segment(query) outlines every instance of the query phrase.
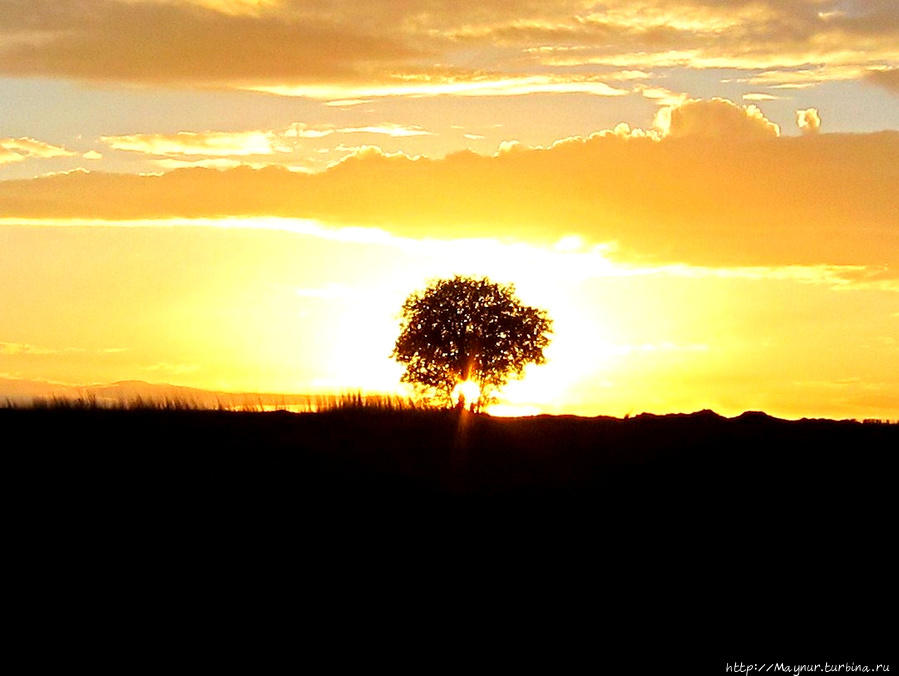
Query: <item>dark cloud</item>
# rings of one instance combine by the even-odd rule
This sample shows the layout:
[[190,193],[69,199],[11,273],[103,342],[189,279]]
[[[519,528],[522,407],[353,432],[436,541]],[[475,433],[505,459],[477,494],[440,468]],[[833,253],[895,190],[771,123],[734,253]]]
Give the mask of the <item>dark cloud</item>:
[[894,46],[899,39],[899,5],[892,2],[843,3],[812,0],[657,0],[613,1],[598,6],[575,21],[529,25],[510,24],[496,29],[497,39],[512,41],[518,38],[537,41],[547,46],[543,51],[531,51],[534,58],[561,65],[585,63],[638,67],[680,65],[688,67],[728,67],[774,71],[818,64],[823,68],[851,68],[854,74],[871,65],[896,63]]
[[[899,40],[899,5],[893,2],[842,3],[813,0],[611,0],[592,6],[572,0],[554,2],[455,0],[385,0],[369,4],[339,0],[285,0],[238,12],[217,11],[210,2],[126,2],[114,0],[0,0],[0,73],[11,76],[57,76],[86,79],[228,85],[232,86],[383,82],[398,74],[427,72],[438,64],[451,71],[466,68],[505,71],[522,67],[524,52],[532,64],[590,63],[632,68],[673,65],[777,69],[812,63],[857,69],[895,67],[895,45]],[[461,46],[465,63],[453,62]],[[471,64],[477,54],[486,55],[482,64]]]
[[119,3],[111,0],[96,0],[88,3],[71,0],[34,0],[26,3],[4,2],[0,7],[0,23],[7,45],[0,49],[0,72],[18,77],[47,75],[89,79],[152,82],[267,84],[343,81],[374,77],[384,66],[423,56],[421,51],[407,46],[386,34],[375,35],[362,26],[345,26],[318,17],[298,19],[271,15],[228,14],[193,5]]
[[894,68],[890,69],[869,71],[868,75],[868,79],[872,82],[885,88],[894,94],[899,94],[899,68]]

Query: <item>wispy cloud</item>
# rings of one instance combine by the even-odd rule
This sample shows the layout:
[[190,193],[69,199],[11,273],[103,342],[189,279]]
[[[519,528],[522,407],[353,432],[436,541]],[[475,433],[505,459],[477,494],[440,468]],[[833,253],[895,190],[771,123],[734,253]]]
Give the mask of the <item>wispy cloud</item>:
[[161,134],[151,133],[101,137],[101,141],[114,150],[141,153],[162,157],[154,162],[164,169],[195,166],[224,169],[237,166],[243,162],[263,166],[260,162],[249,162],[249,158],[262,158],[275,155],[283,155],[296,151],[301,142],[337,135],[378,135],[399,138],[433,135],[420,126],[385,123],[373,125],[340,127],[335,125],[310,126],[304,123],[295,123],[289,127],[276,130],[254,130],[229,132],[215,131],[194,132],[184,131],[171,134]]
[[384,135],[394,137],[403,137],[432,135],[432,133],[417,125],[402,125],[390,123],[353,127],[340,127],[332,125],[310,126],[303,123],[296,123],[285,131],[283,135],[289,138],[306,138],[313,139],[338,134],[369,134]]
[[31,355],[40,356],[79,353],[111,354],[124,352],[128,351],[128,348],[104,348],[92,349],[76,347],[53,348],[44,346],[24,343],[0,342],[0,355],[14,356]]
[[25,355],[23,354],[37,355],[58,354],[67,350],[51,349],[28,344],[4,342],[0,342],[0,355]]
[[639,85],[635,88],[646,98],[655,101],[660,105],[673,106],[679,105],[689,98],[685,93],[679,93],[660,86],[651,86]]
[[286,152],[290,149],[279,144],[273,133],[260,131],[226,132],[180,132],[173,134],[142,134],[101,137],[102,141],[114,149],[162,155],[246,156],[251,155],[267,155],[279,152]]
[[622,96],[628,94],[628,90],[615,87],[596,77],[572,75],[559,75],[485,76],[479,73],[460,73],[451,76],[428,74],[405,74],[394,76],[389,83],[360,84],[292,85],[265,85],[251,88],[256,90],[288,96],[300,96],[329,101],[345,101],[348,96],[358,100],[368,100],[378,97],[410,97],[417,98],[443,96],[470,97],[521,95],[545,93],[578,93],[602,96]]
[[17,162],[34,158],[40,159],[77,156],[77,153],[69,151],[62,147],[42,142],[31,138],[24,137],[22,138],[10,138],[0,139],[0,165]]
[[169,171],[188,168],[202,168],[222,170],[234,169],[243,166],[256,168],[260,168],[269,165],[266,163],[258,163],[225,157],[213,158],[177,159],[169,157],[170,158],[155,159],[151,161],[153,165],[165,171]]

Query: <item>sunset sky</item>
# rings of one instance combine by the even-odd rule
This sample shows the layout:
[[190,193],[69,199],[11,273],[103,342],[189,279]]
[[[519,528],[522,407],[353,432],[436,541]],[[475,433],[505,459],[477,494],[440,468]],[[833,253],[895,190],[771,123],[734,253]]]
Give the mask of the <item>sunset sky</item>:
[[237,392],[398,392],[401,367],[389,359],[404,298],[434,278],[468,273],[515,285],[522,301],[546,309],[555,322],[547,362],[504,390],[506,411],[616,415],[714,410],[727,416],[758,409],[781,417],[899,418],[899,2],[890,0],[377,0],[0,0],[0,400],[17,392],[134,380]]

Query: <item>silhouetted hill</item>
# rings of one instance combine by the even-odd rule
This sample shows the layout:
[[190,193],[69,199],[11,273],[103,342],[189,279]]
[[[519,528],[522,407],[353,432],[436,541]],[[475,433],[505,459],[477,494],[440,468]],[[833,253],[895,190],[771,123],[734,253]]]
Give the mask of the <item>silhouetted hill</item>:
[[0,410],[7,437],[19,440],[12,459],[26,461],[40,456],[44,479],[59,471],[71,482],[139,494],[150,485],[184,489],[183,499],[222,491],[223,484],[234,483],[234,495],[250,495],[267,502],[339,501],[350,509],[363,501],[370,509],[399,503],[512,505],[586,509],[612,502],[629,504],[635,513],[692,509],[775,515],[782,508],[812,501],[820,513],[877,502],[890,490],[899,425],[814,420],[786,421],[751,412],[729,420],[707,410],[689,415],[642,415],[629,419],[541,416],[530,418],[501,418],[436,411],[337,410],[314,414],[248,413],[196,410],[183,411],[72,409]]
[[[893,498],[899,425],[814,420],[790,422],[755,413],[727,419],[710,412],[622,419],[543,416],[517,419],[434,411],[390,411],[362,408],[303,414],[184,410],[0,409],[0,423],[8,440],[3,457],[19,544],[42,579],[53,580],[63,568],[83,580],[139,579],[150,596],[191,593],[201,584],[209,603],[222,603],[237,579],[276,597],[286,580],[294,580],[333,622],[339,598],[370,599],[381,607],[396,603],[397,594],[424,595],[428,606],[466,604],[467,626],[489,631],[488,617],[477,612],[480,603],[500,604],[507,619],[564,597],[584,612],[615,618],[621,632],[639,643],[649,636],[678,636],[677,645],[711,656],[716,648],[743,646],[761,636],[794,644],[801,632],[845,641],[850,634],[879,646],[886,629],[875,612],[895,578],[891,543],[894,538]],[[565,616],[586,631],[581,616]]]

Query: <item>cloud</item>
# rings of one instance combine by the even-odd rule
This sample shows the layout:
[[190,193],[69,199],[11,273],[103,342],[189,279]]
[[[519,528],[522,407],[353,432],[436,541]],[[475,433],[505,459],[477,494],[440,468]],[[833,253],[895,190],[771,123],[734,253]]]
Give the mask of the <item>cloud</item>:
[[183,83],[236,86],[267,83],[351,81],[387,71],[396,65],[423,56],[424,52],[397,41],[390,31],[374,32],[364,25],[329,18],[323,7],[303,13],[303,7],[290,2],[260,6],[255,12],[221,11],[237,7],[236,3],[149,2],[104,0],[33,0],[27,3],[4,3],[0,9],[0,45],[0,73],[13,76],[52,76],[90,80],[153,83]]
[[395,137],[404,137],[426,135],[432,134],[424,130],[417,126],[406,126],[391,124],[386,125],[380,125],[360,127],[354,127],[338,129],[338,133],[363,133],[380,134]]
[[315,128],[310,127],[304,123],[296,123],[285,131],[285,135],[289,138],[299,138],[314,139],[321,138],[332,135],[336,130],[331,126],[327,126]]
[[820,131],[821,120],[817,109],[813,108],[796,111],[796,121],[799,128],[803,134],[814,134]]
[[265,163],[258,165],[254,163],[250,164],[244,162],[240,160],[226,157],[217,157],[219,158],[178,159],[168,158],[153,160],[154,166],[166,171],[185,168],[199,167],[226,170],[244,166],[260,167],[266,165]]
[[40,159],[77,156],[77,154],[61,147],[38,141],[31,138],[24,137],[22,138],[10,138],[0,139],[0,165],[23,161],[27,159],[36,158]]
[[[655,130],[646,130],[638,128],[632,128],[626,123],[621,122],[612,129],[603,130],[596,133],[596,136],[603,137],[607,137],[612,136],[622,138],[651,138],[657,140],[661,138],[661,134]],[[577,139],[567,139],[562,143]]]
[[652,87],[639,85],[636,88],[644,97],[654,101],[661,105],[672,107],[682,104],[689,98],[686,94],[674,92],[665,88],[657,86]]
[[292,138],[319,138],[336,134],[349,134],[364,133],[385,135],[393,137],[404,137],[428,135],[433,134],[417,125],[403,125],[388,123],[358,127],[344,127],[328,126],[310,127],[303,123],[296,123],[284,132],[284,136]]
[[85,348],[76,348],[72,347],[62,348],[50,348],[31,344],[4,342],[0,342],[0,355],[11,356],[31,355],[38,356],[55,355],[73,353],[86,352]]
[[117,150],[133,151],[161,155],[245,156],[250,155],[266,155],[290,150],[278,144],[273,134],[260,131],[247,131],[245,132],[204,132],[200,133],[186,132],[179,132],[175,134],[143,134],[102,137],[101,140]]
[[868,71],[864,65],[827,65],[810,68],[802,64],[781,64],[780,68],[773,70],[767,70],[752,76],[748,79],[749,83],[770,87],[774,89],[807,89],[823,83],[861,79],[867,76]]
[[562,94],[579,93],[600,96],[622,96],[628,94],[627,90],[610,86],[601,79],[592,76],[570,75],[557,76],[539,75],[520,75],[486,76],[481,73],[460,72],[450,74],[405,74],[395,76],[390,82],[353,84],[349,83],[282,85],[269,85],[249,87],[254,90],[287,96],[300,96],[347,104],[347,96],[350,103],[362,102],[378,97],[398,96],[417,97],[452,96],[467,97],[521,95],[547,93]]
[[[294,151],[301,140],[322,138],[336,134],[371,134],[398,137],[424,136],[433,134],[421,127],[388,123],[355,127],[337,127],[332,125],[311,127],[303,123],[297,123],[285,129],[275,131],[195,132],[179,132],[171,134],[142,134],[101,137],[101,141],[116,150],[142,153],[167,157],[156,162],[160,167],[170,169],[186,166],[201,166],[223,168],[233,167],[240,163],[239,158],[266,156]],[[199,159],[187,161],[183,157],[196,157]]]
[[[768,121],[748,109],[721,101],[705,106],[686,103],[687,123],[677,114],[671,118],[676,134],[661,138],[624,127],[539,148],[517,147],[514,151],[485,155],[463,152],[436,159],[384,153],[373,147],[361,149],[320,174],[302,174],[279,168],[184,169],[157,176],[116,175],[80,172],[29,180],[0,182],[0,210],[6,217],[110,219],[247,216],[280,216],[314,220],[334,226],[361,226],[384,229],[398,235],[425,238],[487,237],[554,244],[564,235],[578,235],[587,245],[613,244],[616,259],[713,267],[816,266],[860,266],[878,273],[855,282],[872,284],[894,279],[899,268],[899,198],[894,187],[899,183],[899,132],[776,136]],[[710,133],[713,123],[723,127]]]
[[[601,65],[650,70],[662,67],[766,69],[775,83],[782,72],[787,78],[792,70],[806,68],[810,84],[823,79],[862,77],[867,68],[879,68],[896,63],[899,40],[899,5],[887,2],[853,3],[842,11],[832,11],[837,3],[814,0],[727,0],[719,2],[704,0],[608,0],[589,9],[541,22],[521,22],[518,27],[510,25],[496,30],[494,39],[504,36],[508,41],[539,43],[527,52],[542,64],[552,66]],[[817,64],[816,69],[808,69],[808,64]]]
[[28,344],[4,342],[0,342],[0,355],[44,354],[52,354],[58,352],[55,350],[49,350],[45,348],[41,348]]
[[0,73],[14,77],[50,76],[89,80],[254,88],[337,101],[346,106],[371,96],[496,95],[541,91],[580,91],[603,95],[614,94],[614,87],[575,73],[571,66],[588,65],[609,68],[609,80],[619,79],[612,71],[649,74],[659,67],[732,68],[769,71],[773,83],[799,69],[807,69],[811,83],[833,76],[871,79],[893,89],[899,51],[899,6],[892,2],[839,3],[828,0],[611,0],[589,4],[580,0],[484,2],[480,0],[386,0],[361,4],[352,0],[32,0],[0,3]]
[[[207,7],[230,14],[243,14],[258,15],[260,11],[276,7],[283,0],[187,0],[194,4]],[[169,0],[158,0],[164,2]]]
[[753,105],[741,107],[725,99],[715,98],[704,100],[690,100],[671,108],[665,109],[657,118],[657,124],[665,135],[671,138],[711,138],[747,141],[768,139],[779,136],[779,126],[766,119],[759,109]]
[[874,70],[867,72],[867,78],[872,82],[885,88],[894,94],[899,94],[899,67]]
[[747,93],[742,96],[742,100],[757,101],[762,101],[777,100],[779,97],[770,94],[760,93]]

